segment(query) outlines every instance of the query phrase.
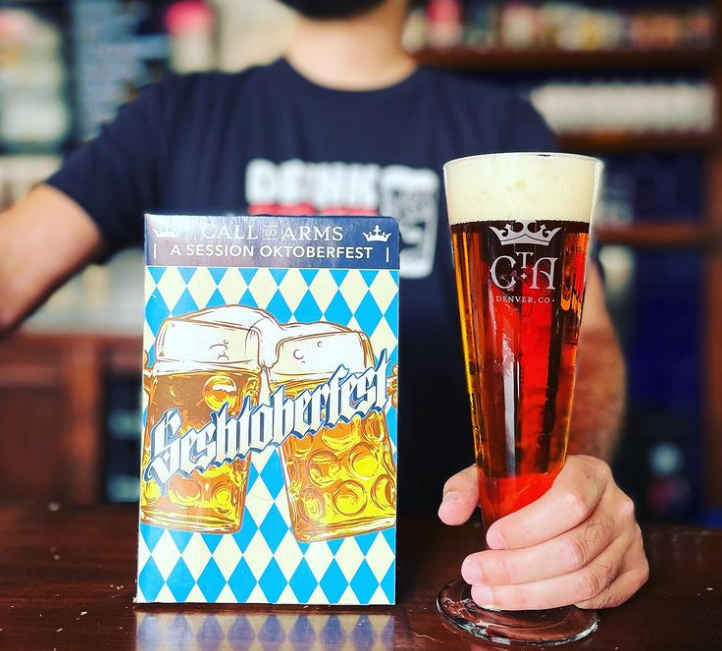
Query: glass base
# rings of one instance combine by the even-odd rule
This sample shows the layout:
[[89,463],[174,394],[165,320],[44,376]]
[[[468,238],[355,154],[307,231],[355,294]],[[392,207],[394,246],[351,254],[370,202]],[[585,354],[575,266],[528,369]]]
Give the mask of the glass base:
[[471,588],[463,579],[459,578],[444,586],[437,599],[437,607],[447,620],[456,627],[474,636],[505,645],[552,646],[577,641],[593,633],[598,628],[599,618],[596,610],[584,610],[571,606],[548,610],[526,611],[498,611],[480,608],[471,598]]

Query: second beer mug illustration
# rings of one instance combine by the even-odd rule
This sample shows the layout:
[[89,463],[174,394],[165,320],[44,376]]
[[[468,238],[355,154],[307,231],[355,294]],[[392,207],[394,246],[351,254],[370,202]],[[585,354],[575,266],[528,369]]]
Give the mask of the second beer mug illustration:
[[[291,519],[295,536],[299,541],[310,542],[354,535],[391,526],[395,523],[396,475],[391,446],[384,414],[372,411],[364,417],[355,416],[349,421],[326,427],[313,436],[289,437],[282,446],[282,452]],[[305,390],[311,390],[330,379],[341,363],[352,373],[360,373],[375,363],[371,342],[365,334],[331,323],[289,324],[284,331],[285,338],[279,344],[279,360],[270,373],[271,390],[284,385],[287,396],[296,396]]]

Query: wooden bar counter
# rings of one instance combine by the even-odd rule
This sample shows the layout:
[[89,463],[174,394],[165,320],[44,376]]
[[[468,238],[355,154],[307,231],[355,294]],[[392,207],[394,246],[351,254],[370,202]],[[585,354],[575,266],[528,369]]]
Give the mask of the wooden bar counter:
[[[0,506],[0,651],[133,651],[314,650],[458,649],[473,651],[496,647],[470,638],[449,628],[436,611],[435,599],[439,586],[456,575],[465,554],[480,548],[481,530],[479,524],[451,529],[432,519],[401,519],[399,534],[398,606],[359,608],[238,606],[134,606],[137,509],[125,507],[69,507],[52,505],[48,507]],[[711,651],[722,648],[722,531],[690,528],[649,528],[645,534],[652,569],[651,580],[633,600],[616,609],[603,611],[601,626],[594,636],[565,648],[612,651]]]

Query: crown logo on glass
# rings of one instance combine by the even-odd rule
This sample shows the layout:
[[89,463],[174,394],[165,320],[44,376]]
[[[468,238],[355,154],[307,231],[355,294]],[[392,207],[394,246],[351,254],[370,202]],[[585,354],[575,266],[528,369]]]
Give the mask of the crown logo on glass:
[[[544,246],[548,246],[554,237],[561,229],[559,228],[549,231],[546,226],[542,225],[538,226],[535,230],[531,230],[530,226],[537,224],[533,221],[528,223],[509,223],[503,229],[491,228],[497,236],[502,246],[522,244],[526,244]],[[517,230],[517,225],[521,225],[521,230]]]
[[367,242],[387,242],[391,236],[390,231],[389,233],[383,232],[377,224],[373,230],[369,233],[363,233],[364,237]]

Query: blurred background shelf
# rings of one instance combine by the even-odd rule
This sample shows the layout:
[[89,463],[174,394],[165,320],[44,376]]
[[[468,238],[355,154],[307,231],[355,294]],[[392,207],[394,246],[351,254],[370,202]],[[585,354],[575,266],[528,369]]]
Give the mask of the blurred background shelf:
[[434,67],[475,72],[577,72],[624,71],[638,73],[642,71],[685,71],[702,72],[714,69],[718,64],[721,53],[716,50],[654,50],[570,51],[550,49],[511,50],[499,48],[454,47],[443,49],[424,49],[415,53],[416,59],[422,64]]
[[560,149],[564,151],[603,154],[638,153],[660,152],[664,153],[675,152],[705,152],[718,149],[722,146],[722,139],[718,133],[637,133],[608,131],[571,134],[559,134],[558,139]]
[[637,224],[625,226],[602,226],[595,228],[596,241],[601,245],[609,245],[626,246],[638,249],[699,249],[719,247],[722,243],[722,230],[715,230],[700,224],[685,222],[669,222],[665,223],[657,223]]

